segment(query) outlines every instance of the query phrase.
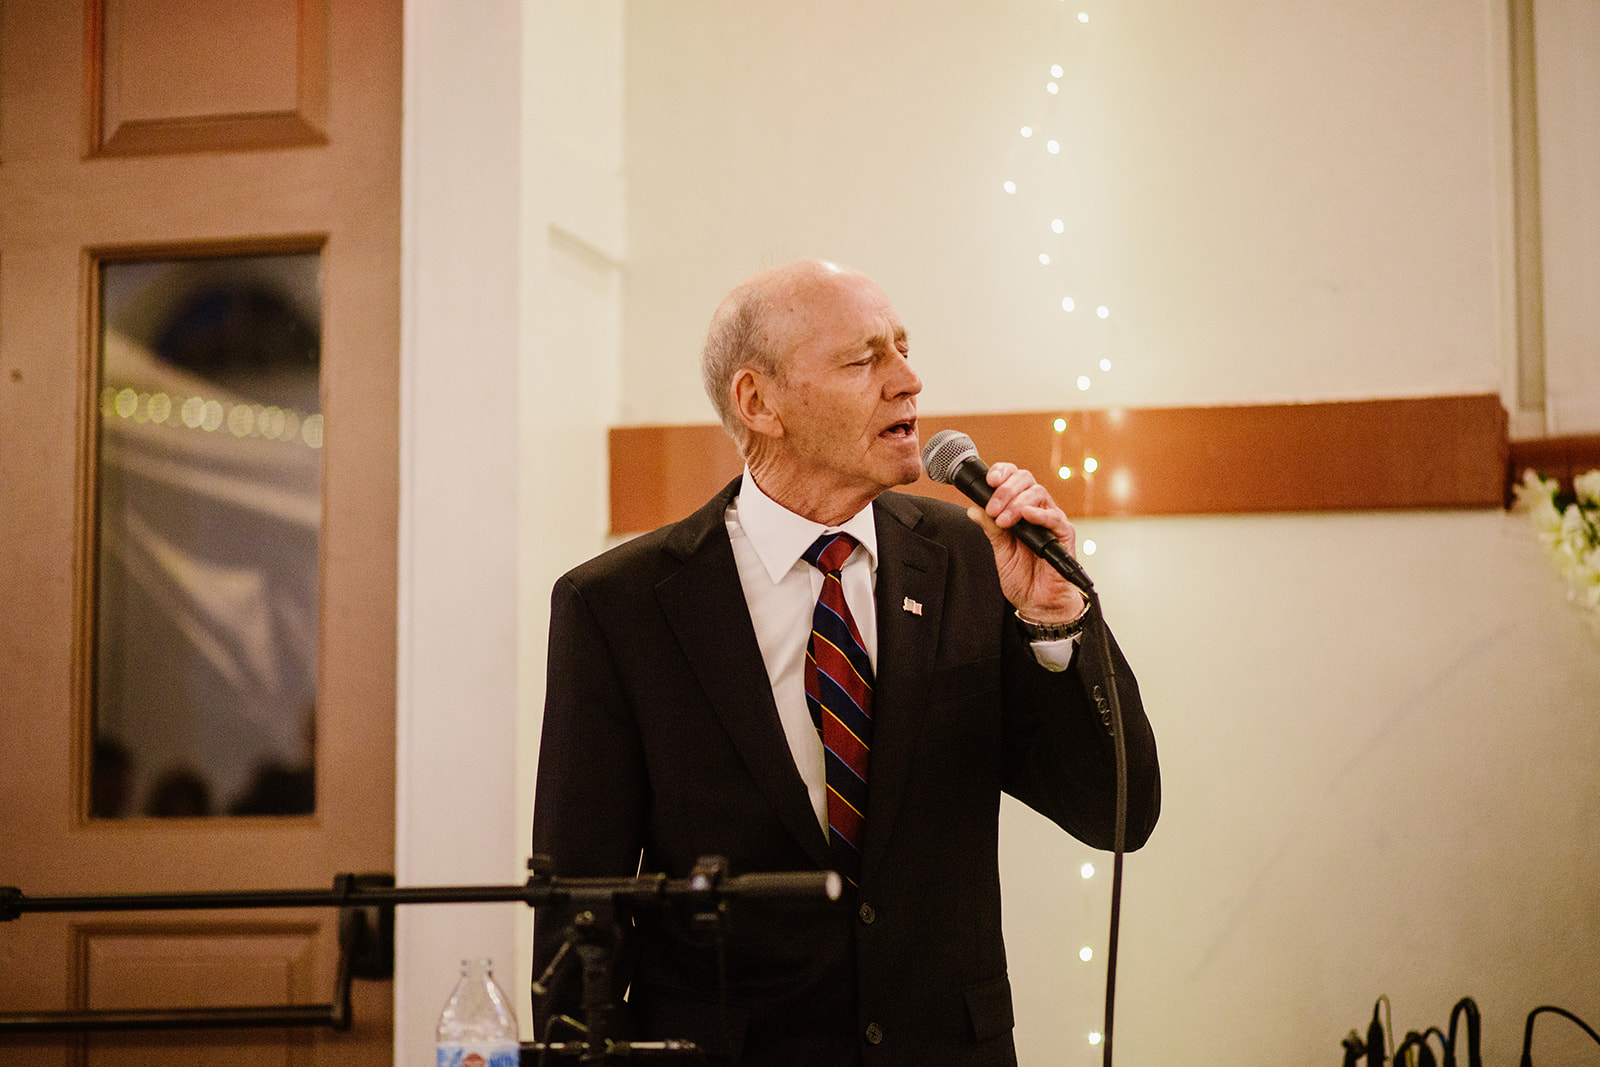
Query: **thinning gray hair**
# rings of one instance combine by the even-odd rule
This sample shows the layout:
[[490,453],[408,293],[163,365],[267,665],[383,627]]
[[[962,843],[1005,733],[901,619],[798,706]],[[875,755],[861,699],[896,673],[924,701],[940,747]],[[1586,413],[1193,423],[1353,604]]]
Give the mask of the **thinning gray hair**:
[[780,354],[774,350],[768,328],[769,303],[761,285],[747,284],[731,292],[714,315],[702,353],[701,369],[704,387],[725,429],[744,454],[750,433],[738,416],[731,397],[731,383],[738,370],[749,367],[776,380],[782,381],[784,366]]

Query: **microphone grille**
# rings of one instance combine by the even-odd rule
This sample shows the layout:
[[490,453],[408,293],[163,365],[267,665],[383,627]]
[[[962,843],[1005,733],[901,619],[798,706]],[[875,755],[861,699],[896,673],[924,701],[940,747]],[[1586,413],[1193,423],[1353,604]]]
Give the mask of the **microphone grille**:
[[956,468],[966,459],[977,456],[977,449],[968,435],[952,429],[947,429],[934,434],[926,443],[921,454],[922,463],[927,474],[933,481],[951,485]]

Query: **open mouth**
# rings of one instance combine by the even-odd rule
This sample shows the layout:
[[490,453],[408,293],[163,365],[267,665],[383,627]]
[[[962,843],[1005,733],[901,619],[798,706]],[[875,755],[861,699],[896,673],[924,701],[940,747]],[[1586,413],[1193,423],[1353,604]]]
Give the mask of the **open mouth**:
[[902,439],[914,437],[916,433],[916,418],[906,420],[894,423],[881,432],[880,436],[896,439]]

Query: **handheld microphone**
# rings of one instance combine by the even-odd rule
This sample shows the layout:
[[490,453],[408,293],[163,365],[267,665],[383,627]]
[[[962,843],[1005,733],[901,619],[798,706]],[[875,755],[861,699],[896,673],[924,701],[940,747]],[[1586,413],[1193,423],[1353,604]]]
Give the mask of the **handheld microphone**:
[[[980,457],[970,437],[958,431],[947,429],[934,434],[922,449],[921,458],[924,469],[933,481],[954,486],[981,507],[986,505],[994,493],[986,480],[988,466]],[[1093,583],[1060,541],[1049,530],[1025,520],[1018,520],[1009,531],[1029,549],[1052,566],[1064,578],[1087,595],[1093,591]]]

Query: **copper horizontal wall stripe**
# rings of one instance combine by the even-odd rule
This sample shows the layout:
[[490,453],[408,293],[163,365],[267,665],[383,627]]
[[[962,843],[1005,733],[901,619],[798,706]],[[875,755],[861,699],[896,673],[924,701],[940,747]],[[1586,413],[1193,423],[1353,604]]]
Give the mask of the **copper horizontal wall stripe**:
[[[924,416],[918,421],[921,438],[951,426],[971,435],[986,461],[1010,460],[1030,469],[1045,482],[1064,509],[1074,517],[1500,507],[1505,499],[1508,467],[1507,416],[1495,394],[1344,402],[1183,408],[1143,408]],[[611,530],[619,534],[647,530],[689,514],[742,468],[737,452],[718,425],[619,427],[610,432]],[[922,478],[911,491],[960,501],[959,493]]]

